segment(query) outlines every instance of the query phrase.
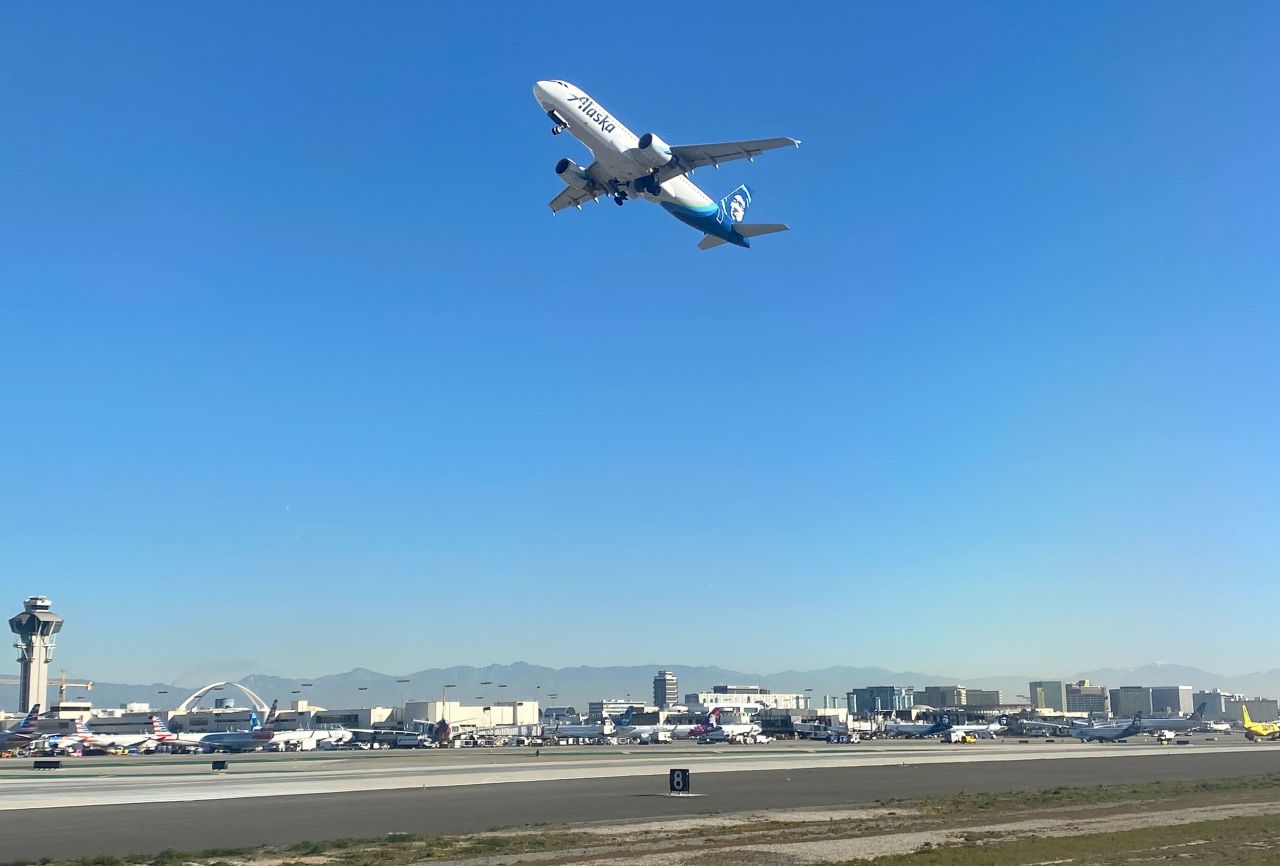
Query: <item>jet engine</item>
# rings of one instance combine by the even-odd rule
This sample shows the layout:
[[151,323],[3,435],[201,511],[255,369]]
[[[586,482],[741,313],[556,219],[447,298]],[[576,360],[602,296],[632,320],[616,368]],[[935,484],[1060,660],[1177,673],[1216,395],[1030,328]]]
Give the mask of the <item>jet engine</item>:
[[664,166],[672,160],[673,156],[670,146],[653,133],[644,133],[639,139],[635,150],[638,161],[647,168],[654,169]]
[[576,189],[585,191],[593,187],[593,181],[584,169],[569,158],[562,158],[555,164],[555,173],[566,184]]

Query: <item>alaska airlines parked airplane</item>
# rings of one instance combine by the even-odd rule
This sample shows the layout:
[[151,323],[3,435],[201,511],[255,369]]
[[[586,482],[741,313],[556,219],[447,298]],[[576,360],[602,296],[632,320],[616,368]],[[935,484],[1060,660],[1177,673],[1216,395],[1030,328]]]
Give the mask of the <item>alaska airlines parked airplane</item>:
[[1095,741],[1100,742],[1107,742],[1119,740],[1143,732],[1143,720],[1141,712],[1137,712],[1127,725],[1100,725],[1075,727],[1070,731],[1070,735],[1078,738],[1083,742]]
[[1280,739],[1280,724],[1268,722],[1256,722],[1252,721],[1246,705],[1242,704],[1242,721],[1246,738],[1252,741],[1258,741]]
[[789,230],[783,224],[751,224],[742,222],[753,195],[744,184],[716,203],[686,177],[697,168],[743,158],[751,160],[768,150],[799,145],[800,141],[785,137],[701,145],[670,146],[652,132],[638,137],[579,88],[564,81],[548,80],[536,82],[532,93],[553,123],[553,135],[568,130],[592,152],[595,160],[586,169],[563,157],[554,168],[567,187],[549,203],[553,213],[610,194],[618,206],[634,196],[655,202],[678,219],[705,234],[698,248],[707,249],[727,243],[749,248],[751,237]]
[[20,722],[4,731],[0,731],[0,748],[15,748],[23,746],[42,736],[37,729],[37,720],[40,713],[40,704],[35,704]]
[[935,722],[898,722],[890,721],[885,724],[885,732],[891,735],[917,738],[942,734],[952,728],[949,714],[943,714]]

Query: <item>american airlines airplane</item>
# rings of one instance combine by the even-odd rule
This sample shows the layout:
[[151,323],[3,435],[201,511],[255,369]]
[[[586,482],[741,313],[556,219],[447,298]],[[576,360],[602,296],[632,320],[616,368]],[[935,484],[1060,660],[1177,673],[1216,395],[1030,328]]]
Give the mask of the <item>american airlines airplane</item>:
[[544,80],[536,83],[532,93],[553,124],[553,135],[567,130],[593,153],[594,161],[585,169],[566,157],[557,162],[554,170],[567,187],[549,203],[553,213],[610,194],[619,207],[633,197],[652,201],[683,222],[705,234],[698,247],[705,250],[727,243],[749,248],[751,237],[790,230],[786,225],[742,222],[753,197],[749,188],[743,184],[716,203],[686,176],[698,168],[744,158],[750,160],[771,149],[800,146],[799,140],[783,137],[699,145],[669,146],[653,132],[637,136],[578,87],[560,80]]
[[17,724],[5,730],[0,732],[0,748],[6,749],[22,747],[37,739],[41,736],[37,728],[37,720],[40,714],[40,704],[33,705],[27,715]]

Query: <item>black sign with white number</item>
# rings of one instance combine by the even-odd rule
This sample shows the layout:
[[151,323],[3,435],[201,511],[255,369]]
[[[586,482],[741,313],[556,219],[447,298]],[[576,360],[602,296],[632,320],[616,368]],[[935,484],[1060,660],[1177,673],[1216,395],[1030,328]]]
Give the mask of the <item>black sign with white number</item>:
[[687,769],[672,769],[669,773],[669,781],[670,793],[689,793],[691,789],[691,772]]

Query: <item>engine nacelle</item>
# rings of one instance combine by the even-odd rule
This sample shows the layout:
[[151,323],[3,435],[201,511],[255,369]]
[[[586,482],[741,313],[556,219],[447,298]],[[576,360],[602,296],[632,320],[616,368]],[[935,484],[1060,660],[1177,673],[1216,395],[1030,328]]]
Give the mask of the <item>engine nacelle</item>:
[[635,151],[637,158],[646,168],[655,169],[666,165],[674,158],[670,146],[653,133],[644,133],[639,139]]
[[585,170],[569,158],[562,158],[555,164],[555,174],[568,185],[579,190],[585,191],[593,187],[593,182]]

